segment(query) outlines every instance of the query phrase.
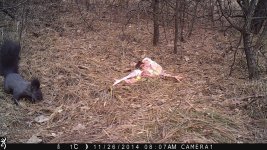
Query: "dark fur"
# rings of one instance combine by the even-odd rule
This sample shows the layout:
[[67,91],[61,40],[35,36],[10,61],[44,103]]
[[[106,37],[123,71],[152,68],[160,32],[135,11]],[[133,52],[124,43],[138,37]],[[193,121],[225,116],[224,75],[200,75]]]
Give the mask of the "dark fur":
[[19,55],[21,47],[20,46],[18,43],[8,40],[9,41],[4,41],[3,45],[1,46],[0,57],[0,75],[4,76],[8,74],[9,72],[14,73],[18,73]]
[[20,49],[21,49],[19,44],[15,42],[11,41],[4,41],[3,45],[1,46],[0,53],[0,74],[4,76],[4,89],[6,93],[12,92],[15,103],[18,104],[18,100],[23,97],[27,97],[31,98],[31,101],[34,102],[43,99],[42,94],[40,87],[40,83],[38,79],[34,79],[30,82],[23,79],[19,73],[18,71],[19,57]]

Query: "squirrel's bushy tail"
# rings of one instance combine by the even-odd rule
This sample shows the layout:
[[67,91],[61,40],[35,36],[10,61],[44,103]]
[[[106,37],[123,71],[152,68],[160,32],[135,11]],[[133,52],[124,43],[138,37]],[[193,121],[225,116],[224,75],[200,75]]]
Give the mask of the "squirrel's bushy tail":
[[18,73],[19,57],[20,50],[21,48],[19,43],[8,40],[6,40],[2,45],[0,51],[0,75],[5,76],[10,73]]

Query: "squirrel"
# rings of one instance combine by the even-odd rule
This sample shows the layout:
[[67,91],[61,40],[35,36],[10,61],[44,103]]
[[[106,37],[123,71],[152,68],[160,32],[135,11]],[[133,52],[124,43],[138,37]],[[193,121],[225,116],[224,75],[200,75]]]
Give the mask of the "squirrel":
[[19,73],[19,61],[20,57],[19,56],[21,48],[20,44],[16,42],[9,40],[5,40],[2,45],[0,51],[0,75],[5,77],[4,78],[4,91],[7,93],[12,93],[15,104],[18,105],[18,103],[19,99],[24,97],[29,98],[30,98],[33,103],[37,101],[39,101],[43,99],[42,93],[40,87],[40,82],[38,79],[34,79],[30,82],[24,79],[23,78]]

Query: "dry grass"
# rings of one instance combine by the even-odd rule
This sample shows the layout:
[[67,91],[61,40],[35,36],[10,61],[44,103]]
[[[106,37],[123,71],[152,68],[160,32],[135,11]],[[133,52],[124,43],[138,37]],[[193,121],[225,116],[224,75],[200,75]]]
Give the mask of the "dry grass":
[[[255,99],[246,97],[254,95],[266,95],[267,89],[266,78],[256,82],[247,81],[245,70],[235,70],[234,77],[228,77],[229,67],[231,63],[232,53],[228,54],[224,59],[223,54],[227,47],[219,49],[218,44],[227,45],[227,39],[220,33],[213,31],[200,29],[194,32],[193,36],[178,49],[182,52],[182,58],[172,54],[172,45],[163,42],[157,48],[151,45],[151,36],[146,29],[146,25],[141,25],[140,34],[136,33],[137,25],[132,24],[126,28],[124,36],[120,30],[121,24],[103,21],[94,21],[95,32],[88,30],[76,11],[72,12],[64,12],[52,26],[38,28],[33,26],[24,40],[20,68],[22,75],[28,79],[34,76],[40,77],[44,100],[35,104],[22,100],[21,107],[14,106],[10,95],[5,94],[1,88],[0,97],[3,98],[0,110],[1,119],[0,124],[0,135],[8,136],[8,142],[25,142],[34,134],[47,143],[56,142],[139,142],[163,143],[176,142],[208,142],[212,143],[261,142],[267,142],[266,123],[266,97]],[[180,82],[156,78],[144,80],[131,85],[121,84],[111,89],[114,79],[128,74],[122,71],[130,67],[130,63],[138,60],[144,55],[152,58],[160,64],[168,71],[174,74],[181,74],[185,78]],[[40,115],[48,116],[49,120],[41,124],[33,120]],[[59,26],[65,29],[59,33],[53,26]],[[32,32],[39,32],[40,37],[33,37]],[[187,62],[183,56],[189,57]],[[124,41],[121,37],[127,37]]]

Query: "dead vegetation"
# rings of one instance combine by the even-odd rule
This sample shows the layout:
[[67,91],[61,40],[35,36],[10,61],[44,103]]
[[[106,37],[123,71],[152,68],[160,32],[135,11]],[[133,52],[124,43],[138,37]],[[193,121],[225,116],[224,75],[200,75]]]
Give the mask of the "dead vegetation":
[[[4,93],[1,87],[0,92],[1,101],[0,114],[0,136],[7,136],[9,142],[26,142],[34,136],[46,143],[90,142],[113,142],[120,143],[125,142],[138,143],[142,142],[159,143],[184,142],[217,143],[236,143],[247,142],[251,143],[262,142],[267,143],[266,101],[267,85],[266,77],[258,81],[247,81],[245,69],[234,69],[232,77],[228,76],[234,52],[225,53],[227,46],[218,49],[218,45],[229,45],[228,40],[222,33],[202,28],[194,31],[192,37],[180,46],[179,51],[183,51],[181,57],[172,53],[173,48],[169,43],[163,42],[157,47],[152,46],[151,35],[147,29],[147,23],[133,24],[127,25],[123,34],[120,29],[123,25],[119,23],[102,20],[96,20],[92,23],[95,31],[90,31],[82,19],[78,17],[79,12],[62,5],[56,19],[52,22],[45,19],[38,27],[32,24],[22,42],[23,46],[20,63],[20,71],[25,78],[30,78],[36,76],[40,78],[44,101],[34,104],[21,99],[21,107],[14,106],[10,95]],[[165,69],[174,74],[180,74],[185,78],[180,82],[156,78],[152,78],[138,82],[132,85],[122,83],[111,89],[114,79],[127,75],[124,71],[130,68],[130,63],[142,59],[143,56],[151,57]],[[170,34],[168,39],[174,39]],[[141,27],[137,32],[137,27]],[[90,16],[89,12],[86,17]]]

